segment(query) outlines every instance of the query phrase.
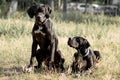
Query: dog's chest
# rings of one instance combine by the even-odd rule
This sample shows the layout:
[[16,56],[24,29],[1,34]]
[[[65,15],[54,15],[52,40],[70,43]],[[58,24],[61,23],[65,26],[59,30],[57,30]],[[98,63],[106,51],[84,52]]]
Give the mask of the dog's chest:
[[40,32],[45,33],[45,29],[44,26],[37,26],[34,30],[34,34],[36,35],[42,33]]
[[37,26],[33,31],[33,35],[35,38],[39,43],[44,43],[44,42],[46,39],[46,31],[44,26]]

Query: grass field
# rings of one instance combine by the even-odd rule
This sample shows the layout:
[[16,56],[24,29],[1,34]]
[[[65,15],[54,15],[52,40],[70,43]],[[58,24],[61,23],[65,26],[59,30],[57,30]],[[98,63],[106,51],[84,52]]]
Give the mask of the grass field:
[[[52,16],[52,18],[56,32],[58,36],[59,40],[59,48],[62,52],[65,57],[66,61],[65,62],[65,66],[67,66],[71,64],[73,58],[72,57],[75,50],[69,47],[68,47],[67,43],[68,37],[79,36],[85,37],[90,43],[91,44],[91,48],[100,51],[102,56],[102,60],[97,64],[94,73],[91,75],[84,75],[80,77],[80,80],[119,80],[120,78],[120,17],[106,17],[102,15],[101,16],[87,15],[78,15],[74,14],[64,15],[64,18],[60,13],[56,13],[56,14]],[[0,80],[71,80],[76,79],[73,75],[71,76],[60,75],[59,73],[52,73],[54,74],[45,73],[44,71],[40,71],[33,73],[22,73],[22,67],[23,67],[29,64],[29,62],[31,51],[31,46],[32,42],[31,31],[34,23],[34,19],[30,19],[27,15],[26,17],[22,16],[23,14],[19,15],[14,17],[16,18],[10,18],[6,19],[2,18],[0,20]]]

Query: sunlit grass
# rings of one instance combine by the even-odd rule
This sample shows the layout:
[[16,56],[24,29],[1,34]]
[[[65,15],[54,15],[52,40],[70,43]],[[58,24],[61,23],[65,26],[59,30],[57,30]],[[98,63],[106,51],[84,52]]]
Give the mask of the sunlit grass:
[[[100,16],[93,17],[93,15],[86,16],[80,15],[82,22],[79,22],[79,17],[78,16],[72,17],[73,21],[69,17],[72,15],[67,15],[65,21],[62,17],[62,15],[56,14],[54,15],[58,15],[58,17],[56,16],[52,16],[52,18],[54,25],[55,30],[58,36],[59,42],[59,48],[62,52],[66,60],[65,65],[66,67],[71,64],[73,55],[76,51],[67,45],[67,41],[69,37],[77,36],[81,36],[87,38],[91,45],[91,48],[100,51],[102,56],[102,60],[98,63],[94,72],[93,75],[85,75],[81,76],[80,80],[119,80],[120,78],[120,54],[119,56],[120,50],[120,28],[119,26],[120,22],[120,18],[118,17],[106,17],[102,15]],[[20,69],[24,66],[29,64],[29,61],[31,53],[31,46],[32,42],[31,31],[34,24],[34,19],[32,19],[32,20],[27,17],[22,17],[22,18],[18,16],[17,18],[0,19],[0,68],[0,79],[23,80],[71,80],[76,79],[72,77],[74,76],[68,76],[56,74],[51,74],[43,72],[31,73],[29,74],[21,73],[19,69]],[[98,20],[96,21],[93,20]]]

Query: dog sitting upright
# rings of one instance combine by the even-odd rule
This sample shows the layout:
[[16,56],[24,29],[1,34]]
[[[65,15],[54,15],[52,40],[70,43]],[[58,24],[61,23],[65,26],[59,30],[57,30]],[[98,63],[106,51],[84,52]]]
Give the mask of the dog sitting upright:
[[[53,68],[55,64],[54,65],[54,60],[55,54],[59,53],[57,52],[58,50],[58,39],[55,33],[55,30],[53,28],[53,24],[49,18],[52,11],[50,7],[48,5],[38,4],[34,3],[27,11],[28,14],[30,18],[33,18],[35,15],[35,22],[34,26],[32,30],[32,39],[33,37],[32,49],[30,61],[29,67],[28,65],[27,70],[29,72],[31,68],[32,66],[33,68],[33,63],[34,57],[36,57],[38,62],[38,67],[41,67],[41,62],[43,61],[38,59],[40,58],[36,56],[40,56],[38,54],[36,55],[37,48],[38,46],[41,48],[39,48],[41,52],[40,53],[45,55],[49,54],[50,55],[49,68],[50,70],[53,69]],[[62,56],[61,59],[64,59]],[[45,56],[41,56],[39,57],[43,57]],[[59,55],[61,56],[60,53]]]
[[[65,61],[63,56],[60,50],[56,50],[58,51],[55,53],[55,57],[54,60],[55,58],[54,63],[54,69],[58,72],[63,72],[65,70],[64,67],[64,61]],[[44,53],[40,50],[42,49],[38,49],[36,52],[36,58],[39,65],[40,66],[41,66],[43,61],[48,69],[49,65],[49,64],[51,57],[49,53],[49,52],[46,51],[46,53]],[[37,67],[39,66],[34,66]]]
[[[85,38],[76,36],[72,38],[69,38],[68,43],[69,46],[76,49],[77,51],[74,55],[75,60],[73,62],[71,68],[72,66],[72,72],[80,72],[88,70],[94,67],[95,63],[98,62],[98,61],[101,57],[100,53],[98,52],[100,51],[94,51],[88,47],[90,47],[90,44]],[[83,58],[83,61],[86,61],[82,63],[84,65],[80,66],[82,61],[81,61]],[[82,58],[81,60],[79,59]]]

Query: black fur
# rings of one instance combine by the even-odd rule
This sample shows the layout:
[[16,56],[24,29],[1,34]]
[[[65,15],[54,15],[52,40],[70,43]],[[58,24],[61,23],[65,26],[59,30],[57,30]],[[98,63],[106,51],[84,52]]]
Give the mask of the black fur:
[[[87,41],[88,40],[82,37],[76,36],[72,38],[69,38],[68,41],[68,45],[73,48],[75,48],[77,51],[78,52],[74,54],[75,61],[73,61],[72,66],[74,66],[75,62],[77,62],[75,63],[79,65],[80,61],[78,61],[81,56],[82,58],[82,59],[86,61],[86,65],[84,65],[84,69],[82,70],[86,70],[85,71],[89,69],[94,67],[95,63],[101,58],[101,56],[99,52],[100,51],[95,51],[89,48],[90,47],[90,43]],[[75,67],[72,67],[73,72],[75,72],[80,68],[77,66]]]
[[[52,11],[50,7],[48,5],[38,4],[33,4],[27,11],[28,14],[30,18],[33,18],[35,15],[35,23],[32,30],[32,35],[33,41],[32,46],[32,50],[31,54],[30,63],[28,67],[29,68],[34,65],[33,64],[34,57],[36,57],[38,62],[38,67],[41,67],[41,63],[45,60],[47,59],[45,58],[49,58],[49,64],[46,65],[50,65],[49,66],[50,71],[55,66],[57,65],[55,61],[56,59],[57,61],[56,56],[58,59],[59,60],[65,59],[62,56],[62,54],[58,54],[61,52],[58,52],[58,39],[54,29],[53,24],[49,18],[50,18],[50,15]],[[38,53],[40,53],[36,55],[36,52],[39,45],[40,49],[39,51],[38,49]],[[61,63],[61,61],[58,61],[58,63]],[[63,62],[61,65],[62,65],[65,63]]]

